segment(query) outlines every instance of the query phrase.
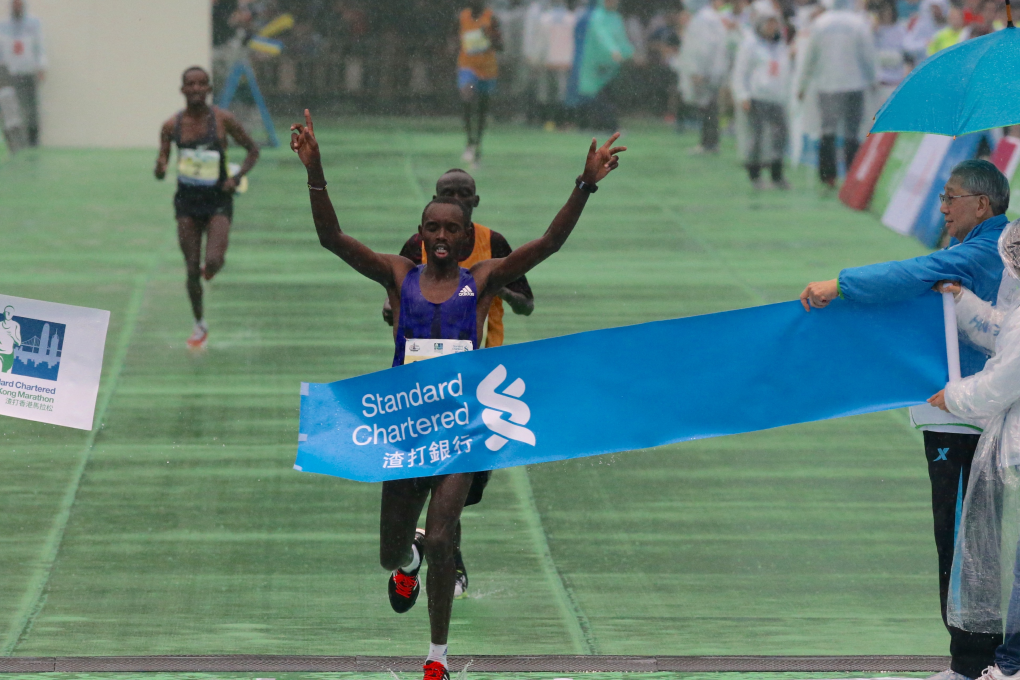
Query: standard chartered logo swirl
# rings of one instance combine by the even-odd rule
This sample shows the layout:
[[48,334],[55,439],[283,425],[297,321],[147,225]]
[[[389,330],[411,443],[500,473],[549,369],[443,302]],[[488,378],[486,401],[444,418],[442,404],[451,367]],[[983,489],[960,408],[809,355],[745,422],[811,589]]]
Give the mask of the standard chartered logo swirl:
[[[477,400],[487,408],[482,411],[482,420],[489,429],[495,433],[486,439],[485,444],[490,451],[498,451],[510,440],[516,441],[535,446],[536,442],[534,432],[522,426],[527,425],[531,415],[529,406],[518,398],[525,393],[525,383],[521,378],[517,379],[499,393],[497,389],[507,379],[507,371],[503,365],[498,365],[479,385],[476,392]],[[509,414],[508,420],[503,419],[504,412]]]

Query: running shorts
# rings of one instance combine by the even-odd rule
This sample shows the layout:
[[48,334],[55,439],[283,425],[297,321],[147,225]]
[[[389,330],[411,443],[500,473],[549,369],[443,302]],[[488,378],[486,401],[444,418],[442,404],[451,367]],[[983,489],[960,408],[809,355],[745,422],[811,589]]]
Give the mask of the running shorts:
[[[479,503],[482,499],[483,493],[492,475],[492,471],[473,472],[473,479],[467,496],[465,502],[465,507]],[[414,489],[418,492],[424,491],[430,489],[435,477],[420,477],[402,481],[411,482]]]
[[492,471],[483,471],[474,473],[474,478],[465,503],[465,507],[479,503],[482,499],[484,491],[492,475]]
[[223,215],[232,220],[233,212],[233,195],[218,188],[194,187],[179,186],[174,198],[175,214],[177,218],[190,217],[200,221],[207,221],[214,216]]
[[457,77],[458,85],[458,89],[462,89],[468,86],[472,87],[480,94],[490,95],[496,92],[496,79],[481,79],[471,68],[459,68]]
[[[4,354],[0,353],[0,373],[7,373],[12,370],[14,363],[14,353],[12,352],[9,354]],[[472,486],[472,491],[474,490],[474,486]],[[479,499],[480,501],[480,494]]]

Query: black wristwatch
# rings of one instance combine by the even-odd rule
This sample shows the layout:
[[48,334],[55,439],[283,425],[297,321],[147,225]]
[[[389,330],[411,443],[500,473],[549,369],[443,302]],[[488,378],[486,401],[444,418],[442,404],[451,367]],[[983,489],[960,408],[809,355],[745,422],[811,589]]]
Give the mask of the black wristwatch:
[[598,189],[597,184],[593,183],[589,183],[582,180],[581,176],[578,176],[575,182],[576,187],[581,191],[590,194],[594,194]]

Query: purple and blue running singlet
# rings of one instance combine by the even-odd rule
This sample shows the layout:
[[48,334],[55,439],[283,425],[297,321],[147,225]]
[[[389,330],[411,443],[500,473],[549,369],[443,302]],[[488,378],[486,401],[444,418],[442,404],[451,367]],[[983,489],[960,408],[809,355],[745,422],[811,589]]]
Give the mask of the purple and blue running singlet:
[[460,268],[460,278],[457,291],[447,300],[439,304],[430,302],[422,294],[420,282],[422,272],[427,265],[423,264],[408,272],[402,284],[398,326],[395,342],[393,366],[403,365],[406,339],[432,339],[471,340],[473,349],[478,349],[477,324],[477,306],[478,292],[474,278],[466,268]]

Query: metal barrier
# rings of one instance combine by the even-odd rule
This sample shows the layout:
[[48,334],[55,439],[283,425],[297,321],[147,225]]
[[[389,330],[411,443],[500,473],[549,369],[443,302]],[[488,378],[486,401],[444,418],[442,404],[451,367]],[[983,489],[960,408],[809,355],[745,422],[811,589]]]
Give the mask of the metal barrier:
[[[949,658],[938,656],[679,656],[538,655],[534,656],[453,656],[449,659],[451,672],[457,672],[469,665],[473,672],[539,672],[572,673],[595,672],[673,672],[682,673],[705,672],[837,672],[884,673],[937,672],[949,667]],[[415,672],[421,670],[422,657],[224,655],[220,656],[107,656],[85,657],[0,657],[0,673],[18,673],[179,672]]]

